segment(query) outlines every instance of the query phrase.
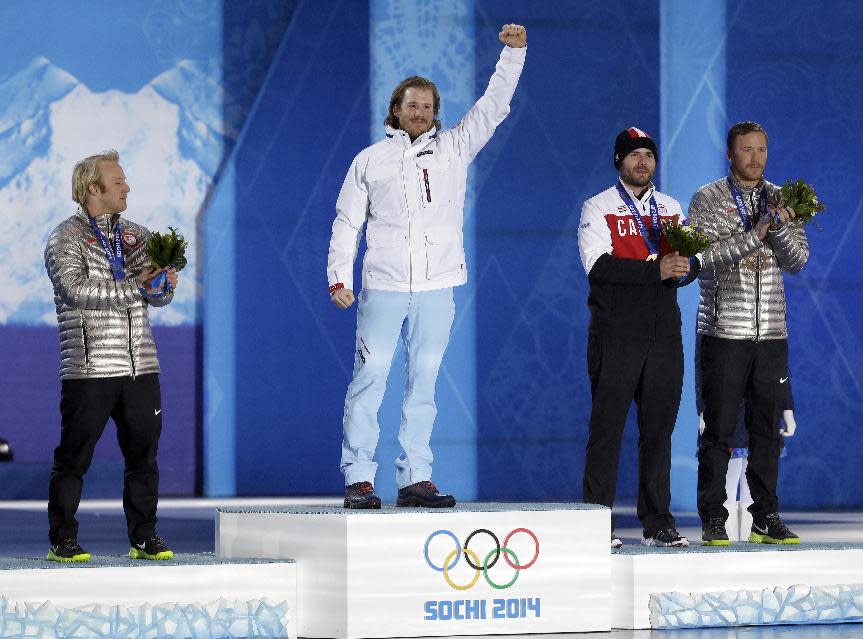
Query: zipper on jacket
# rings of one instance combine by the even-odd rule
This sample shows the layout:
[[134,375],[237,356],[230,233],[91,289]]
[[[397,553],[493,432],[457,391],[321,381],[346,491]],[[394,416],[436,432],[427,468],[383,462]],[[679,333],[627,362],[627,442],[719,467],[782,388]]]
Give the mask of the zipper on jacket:
[[89,364],[89,349],[87,331],[83,316],[81,317],[82,337],[83,335],[84,362],[86,368]]
[[[754,341],[758,343],[760,336],[760,295],[761,273],[761,265],[762,255],[760,251],[755,260],[755,283],[756,287],[755,296],[755,336]],[[750,195],[751,220],[755,220],[756,203],[754,198],[755,191],[754,188]]]
[[405,208],[408,218],[408,234],[407,238],[408,246],[408,282],[409,288],[412,292],[412,284],[413,280],[412,273],[413,264],[412,255],[412,238],[411,227],[412,217],[410,203],[410,199],[408,193],[408,178],[406,172],[404,155],[402,161],[402,183]]
[[761,273],[761,263],[762,257],[760,254],[756,259],[756,282],[755,311],[756,313],[755,318],[756,322],[755,327],[755,341],[758,342],[760,337],[760,295]]
[[132,370],[131,376],[134,380],[136,376],[136,371],[132,347],[132,324],[131,309],[127,308],[128,330],[128,349],[130,358],[130,362]]

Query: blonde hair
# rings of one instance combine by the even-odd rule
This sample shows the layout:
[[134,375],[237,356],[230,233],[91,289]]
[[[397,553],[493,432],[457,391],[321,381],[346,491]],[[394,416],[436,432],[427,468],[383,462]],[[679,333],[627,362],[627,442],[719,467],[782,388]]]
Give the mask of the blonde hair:
[[98,184],[101,188],[101,173],[99,165],[100,162],[118,162],[119,158],[119,153],[112,149],[86,158],[78,162],[73,169],[72,184],[72,194],[73,200],[83,206],[91,185]]

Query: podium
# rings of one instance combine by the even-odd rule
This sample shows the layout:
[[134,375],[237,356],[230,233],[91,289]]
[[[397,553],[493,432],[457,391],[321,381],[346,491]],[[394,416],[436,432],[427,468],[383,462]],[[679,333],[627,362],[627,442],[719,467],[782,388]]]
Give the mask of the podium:
[[88,563],[62,564],[48,561],[43,558],[0,559],[0,637],[65,637],[157,639],[169,637],[246,637],[296,638],[296,566],[292,561],[264,560],[222,561],[209,554],[177,554],[172,561],[134,561],[126,557],[95,557]]
[[685,549],[669,549],[625,547],[615,552],[612,558],[613,627],[618,628],[694,628],[753,625],[773,625],[863,622],[863,544],[809,544],[774,546],[742,542],[726,547],[706,547],[695,545]]
[[217,512],[217,556],[228,561],[246,558],[290,558],[297,562],[297,632],[300,637],[362,638],[609,631],[611,627],[611,555],[609,551],[610,510],[600,506],[577,504],[513,504],[475,503],[448,509],[385,508],[375,511],[347,510],[339,507],[219,508]]

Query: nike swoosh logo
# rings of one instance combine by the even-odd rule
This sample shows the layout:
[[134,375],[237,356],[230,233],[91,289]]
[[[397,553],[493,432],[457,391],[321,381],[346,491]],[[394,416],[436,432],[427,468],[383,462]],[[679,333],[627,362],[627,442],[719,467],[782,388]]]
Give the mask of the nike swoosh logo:
[[154,411],[154,415],[158,416],[161,412],[161,409],[158,409]]
[[143,550],[144,549],[146,544],[144,543],[140,543],[142,544],[134,544],[135,546],[136,547]]
[[786,377],[785,377],[780,379],[780,384],[783,384],[790,378]]
[[763,529],[754,524],[753,523],[752,528],[760,534],[766,534],[767,532],[767,527],[763,528]]

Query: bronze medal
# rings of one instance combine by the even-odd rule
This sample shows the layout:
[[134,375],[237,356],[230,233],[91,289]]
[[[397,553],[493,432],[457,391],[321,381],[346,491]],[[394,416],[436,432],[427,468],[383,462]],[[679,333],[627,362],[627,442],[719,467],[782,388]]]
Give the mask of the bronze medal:
[[743,261],[743,266],[752,272],[758,272],[763,271],[766,267],[766,261],[763,252],[760,248],[758,251],[747,257]]

